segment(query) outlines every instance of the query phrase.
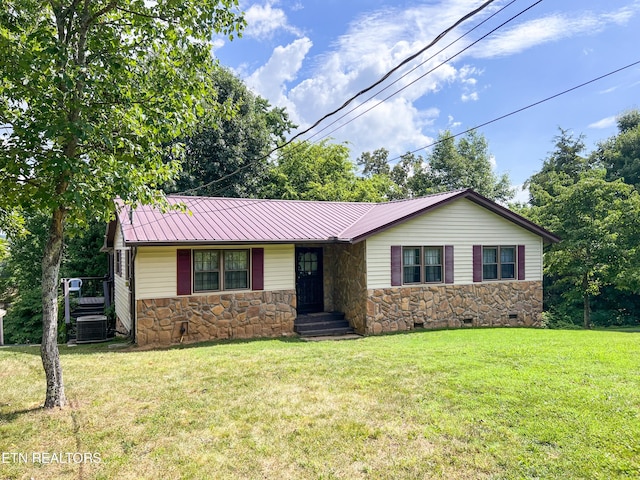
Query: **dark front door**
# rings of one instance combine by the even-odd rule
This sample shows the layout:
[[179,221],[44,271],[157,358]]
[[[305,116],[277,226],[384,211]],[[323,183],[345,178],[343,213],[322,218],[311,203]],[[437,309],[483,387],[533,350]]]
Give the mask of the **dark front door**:
[[323,279],[322,248],[298,247],[296,250],[296,281],[297,309],[298,313],[307,313],[324,311]]

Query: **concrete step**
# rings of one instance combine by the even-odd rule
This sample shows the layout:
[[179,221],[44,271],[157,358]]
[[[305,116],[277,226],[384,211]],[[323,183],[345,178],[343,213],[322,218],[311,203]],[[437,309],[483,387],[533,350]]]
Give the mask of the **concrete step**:
[[294,322],[294,331],[304,337],[329,336],[335,336],[353,334],[354,330],[350,327],[349,323],[345,318],[344,312],[319,312],[317,313],[299,315]]

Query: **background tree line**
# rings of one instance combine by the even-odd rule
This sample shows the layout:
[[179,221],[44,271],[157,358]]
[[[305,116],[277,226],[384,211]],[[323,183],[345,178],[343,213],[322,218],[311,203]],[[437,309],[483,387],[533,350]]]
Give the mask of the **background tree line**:
[[[411,198],[455,189],[472,188],[482,195],[504,204],[513,199],[515,192],[507,175],[495,173],[487,140],[480,132],[473,131],[456,140],[449,131],[440,132],[433,150],[424,156],[408,153],[392,160],[385,148],[363,153],[354,162],[348,144],[338,144],[325,140],[318,143],[294,142],[272,154],[273,150],[294,127],[284,109],[273,107],[264,99],[250,92],[240,79],[221,66],[211,71],[211,84],[218,108],[203,112],[191,134],[182,138],[184,153],[179,171],[174,178],[165,182],[163,190],[168,193],[236,197],[375,202]],[[561,244],[546,247],[545,255],[545,304],[550,325],[575,325],[579,318],[584,326],[637,323],[640,311],[638,260],[640,253],[635,235],[640,209],[637,189],[640,185],[640,112],[633,110],[618,118],[618,134],[599,143],[594,152],[586,153],[584,138],[562,129],[553,140],[554,148],[543,162],[541,169],[526,182],[530,192],[529,205],[510,205],[515,211],[563,237]],[[5,342],[38,342],[42,333],[41,320],[40,259],[46,236],[48,218],[37,213],[25,214],[27,235],[10,235],[0,252],[0,301],[11,305],[5,324]],[[65,246],[60,276],[102,276],[108,272],[106,255],[99,253],[104,233],[104,222],[95,221],[72,233]]]

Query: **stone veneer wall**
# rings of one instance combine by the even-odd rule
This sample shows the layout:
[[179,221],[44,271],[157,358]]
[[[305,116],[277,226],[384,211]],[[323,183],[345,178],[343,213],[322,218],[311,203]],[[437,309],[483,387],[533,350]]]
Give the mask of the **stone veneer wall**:
[[188,321],[187,331],[182,339],[182,343],[191,343],[218,339],[272,337],[293,335],[293,328],[296,315],[296,298],[294,290],[269,292],[257,291],[203,295],[156,299],[145,299],[137,301],[136,341],[138,345],[168,345],[181,343],[181,328]]
[[366,264],[366,242],[360,242],[355,244],[337,245],[336,254],[334,284],[334,293],[335,309],[344,313],[353,328],[359,333],[363,334],[367,333],[366,323],[367,319],[366,313],[367,309]]
[[423,286],[410,286],[368,290],[366,334],[411,330],[417,327],[434,328],[481,327],[504,326],[540,326],[542,310],[542,281],[534,282],[496,282],[465,285]]

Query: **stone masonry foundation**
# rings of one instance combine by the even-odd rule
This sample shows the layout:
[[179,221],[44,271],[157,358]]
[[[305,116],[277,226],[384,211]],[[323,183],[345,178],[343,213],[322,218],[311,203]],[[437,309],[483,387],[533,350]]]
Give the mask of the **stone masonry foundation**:
[[407,286],[368,290],[367,311],[367,323],[366,334],[378,334],[388,332],[405,331],[420,327],[436,329],[441,328],[510,326],[539,326],[541,321],[542,307],[542,282],[489,282],[467,285],[426,286]]
[[242,339],[246,338],[275,337],[293,335],[293,328],[296,315],[294,290],[268,292],[259,291],[191,296],[156,299],[145,299],[137,301],[136,341],[138,345],[167,345],[233,338]]

